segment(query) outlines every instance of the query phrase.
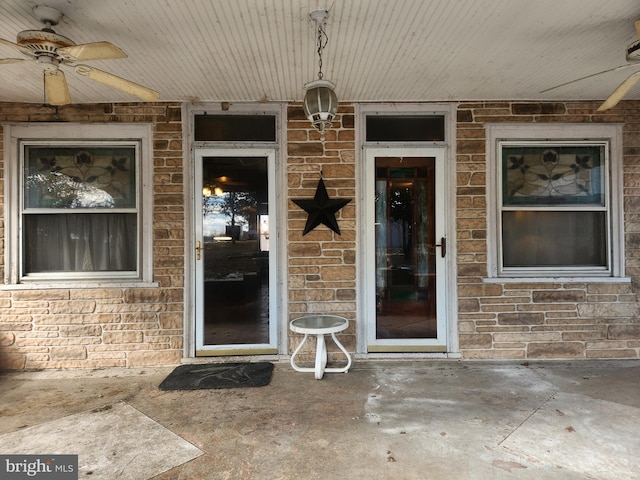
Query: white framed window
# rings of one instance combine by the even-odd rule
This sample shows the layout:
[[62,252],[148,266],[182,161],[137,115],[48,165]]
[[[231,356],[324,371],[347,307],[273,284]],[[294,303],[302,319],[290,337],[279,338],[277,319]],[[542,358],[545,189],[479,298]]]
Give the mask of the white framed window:
[[619,277],[623,276],[622,195],[621,181],[622,157],[621,127],[617,125],[577,124],[545,125],[502,125],[494,124],[487,127],[489,196],[490,203],[488,244],[490,277],[505,278],[549,278],[562,277],[585,278]]
[[151,277],[151,222],[150,193],[151,155],[151,130],[148,125],[78,124],[19,124],[5,126],[6,206],[7,218],[5,262],[5,284],[51,283],[70,282],[79,285],[100,282],[149,282]]

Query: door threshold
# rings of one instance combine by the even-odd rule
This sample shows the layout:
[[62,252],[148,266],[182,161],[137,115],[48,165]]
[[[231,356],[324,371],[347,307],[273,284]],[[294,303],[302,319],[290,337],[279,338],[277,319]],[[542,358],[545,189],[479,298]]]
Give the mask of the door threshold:
[[274,355],[278,354],[278,350],[275,348],[260,348],[256,349],[231,348],[227,349],[205,350],[196,350],[196,357],[229,356],[261,355]]
[[409,345],[405,346],[395,345],[372,345],[367,348],[368,353],[439,353],[446,353],[447,349],[446,346],[438,345],[427,345],[413,346]]

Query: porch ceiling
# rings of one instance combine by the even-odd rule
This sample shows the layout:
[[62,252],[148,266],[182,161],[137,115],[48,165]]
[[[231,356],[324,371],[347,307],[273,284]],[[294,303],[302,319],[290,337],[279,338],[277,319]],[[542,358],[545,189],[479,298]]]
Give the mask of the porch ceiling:
[[[121,47],[130,56],[126,59],[85,62],[159,91],[161,101],[301,101],[304,84],[316,78],[317,62],[314,27],[308,14],[315,9],[331,9],[326,28],[329,41],[323,56],[325,77],[335,83],[339,99],[351,101],[421,101],[523,99],[531,100],[574,99],[604,100],[635,68],[612,72],[545,93],[539,92],[557,84],[625,64],[625,48],[637,38],[633,23],[640,18],[640,3],[636,0],[391,0],[163,0],[3,0],[0,4],[0,37],[15,42],[18,31],[43,28],[31,11],[35,3],[55,7],[66,15],[54,30],[78,43],[107,40]],[[43,102],[43,81],[40,67],[32,62],[0,65],[0,101]],[[132,97],[92,81],[65,69],[73,103],[136,101]],[[23,56],[6,45],[0,45],[0,58]],[[640,100],[640,83],[626,98]]]

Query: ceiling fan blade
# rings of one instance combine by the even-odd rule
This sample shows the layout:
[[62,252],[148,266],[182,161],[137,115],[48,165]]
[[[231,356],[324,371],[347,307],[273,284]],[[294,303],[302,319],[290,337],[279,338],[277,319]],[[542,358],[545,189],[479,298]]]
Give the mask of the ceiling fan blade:
[[0,43],[13,48],[18,49],[19,49],[19,45],[13,42],[0,38]]
[[640,71],[637,71],[629,76],[626,80],[622,82],[606,100],[596,111],[604,111],[613,107],[631,90],[640,79]]
[[56,52],[66,60],[70,62],[83,61],[127,58],[126,53],[116,46],[108,42],[93,42],[95,43],[82,44],[59,48]]
[[638,65],[633,63],[629,63],[616,67],[606,70],[595,73],[582,77],[560,84],[546,89],[541,91],[540,93],[544,93],[552,90],[560,88],[567,85],[587,79],[593,77],[606,73],[617,71],[632,67],[637,67]]
[[157,100],[160,97],[158,92],[133,82],[95,68],[85,65],[78,65],[75,69],[76,72],[87,77],[92,80],[96,81],[134,96],[146,101],[152,102]]
[[45,93],[50,105],[65,105],[71,103],[70,95],[65,76],[63,72],[59,70],[52,71],[45,71],[44,73]]
[[2,44],[8,46],[17,50],[24,54],[31,56],[34,56],[32,52],[28,49],[20,45],[10,41],[0,38],[0,44]]
[[29,60],[14,58],[3,58],[5,59],[0,59],[0,64],[6,64],[19,63],[24,62]]

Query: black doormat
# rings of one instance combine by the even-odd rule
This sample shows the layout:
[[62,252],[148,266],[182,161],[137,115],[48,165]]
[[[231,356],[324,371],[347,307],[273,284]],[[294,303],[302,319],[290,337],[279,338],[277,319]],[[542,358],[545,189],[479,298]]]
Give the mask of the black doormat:
[[267,362],[257,362],[255,363],[238,363],[181,365],[165,378],[159,386],[159,390],[185,390],[208,389],[219,389],[266,386],[270,382],[274,364]]

